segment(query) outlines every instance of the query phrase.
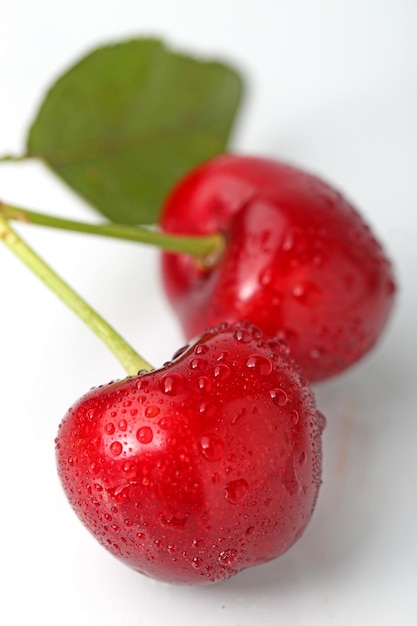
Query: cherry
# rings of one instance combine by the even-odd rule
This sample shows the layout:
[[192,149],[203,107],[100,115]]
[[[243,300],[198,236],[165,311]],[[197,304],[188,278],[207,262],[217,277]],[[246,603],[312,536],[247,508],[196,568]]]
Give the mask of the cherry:
[[223,232],[226,242],[224,253],[215,267],[204,267],[189,255],[163,252],[162,261],[163,279],[167,294],[183,325],[187,339],[196,336],[207,327],[226,321],[250,320],[269,335],[286,341],[306,376],[313,381],[335,375],[355,363],[373,347],[385,326],[393,306],[395,287],[392,269],[380,244],[360,215],[338,192],[316,177],[293,167],[266,159],[224,154],[200,166],[179,182],[167,199],[161,217],[161,225],[165,232],[189,235]]
[[319,489],[321,469],[321,436],[324,418],[316,410],[313,396],[283,344],[267,337],[257,328],[246,322],[212,328],[191,345],[186,347],[161,369],[143,373],[92,390],[70,409],[60,426],[56,444],[59,475],[72,507],[86,526],[111,553],[139,572],[172,583],[205,584],[228,578],[243,569],[273,559],[287,550],[301,535],[311,517]]

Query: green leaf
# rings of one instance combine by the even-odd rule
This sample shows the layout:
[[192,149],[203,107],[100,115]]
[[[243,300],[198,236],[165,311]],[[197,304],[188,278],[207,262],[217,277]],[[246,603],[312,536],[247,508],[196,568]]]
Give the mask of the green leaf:
[[242,95],[242,80],[234,69],[219,62],[198,60],[170,50],[161,42],[153,39],[137,39],[99,48],[85,57],[59,78],[47,95],[29,132],[27,143],[28,156],[41,158],[69,185],[108,218],[119,223],[149,224],[157,221],[162,201],[174,183],[195,165],[225,150]]

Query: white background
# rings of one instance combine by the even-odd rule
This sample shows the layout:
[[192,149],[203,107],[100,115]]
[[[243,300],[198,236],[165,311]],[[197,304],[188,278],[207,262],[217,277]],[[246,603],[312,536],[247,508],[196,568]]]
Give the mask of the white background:
[[[315,516],[305,535],[291,551],[276,561],[245,572],[227,582],[204,588],[173,587],[141,577],[109,556],[80,525],[63,496],[55,471],[54,440],[58,424],[70,404],[92,386],[123,376],[121,367],[99,341],[2,246],[0,250],[1,286],[0,331],[1,438],[0,443],[0,562],[5,579],[0,588],[0,623],[11,625],[108,626],[200,625],[383,626],[417,624],[417,290],[417,3],[413,0],[212,0],[206,3],[187,0],[74,0],[66,3],[43,0],[0,0],[0,154],[23,152],[25,132],[47,88],[56,76],[82,55],[99,44],[138,35],[159,35],[181,49],[234,61],[247,76],[250,93],[232,144],[235,150],[287,159],[320,174],[344,191],[370,221],[394,260],[400,288],[395,316],[378,348],[352,371],[316,388],[319,405],[329,420],[324,439],[324,480]],[[139,246],[20,226],[20,233],[149,360],[159,366],[183,343],[180,329],[164,298],[159,281],[157,252]],[[0,199],[31,208],[82,219],[94,219],[96,214],[38,163],[0,164]]]

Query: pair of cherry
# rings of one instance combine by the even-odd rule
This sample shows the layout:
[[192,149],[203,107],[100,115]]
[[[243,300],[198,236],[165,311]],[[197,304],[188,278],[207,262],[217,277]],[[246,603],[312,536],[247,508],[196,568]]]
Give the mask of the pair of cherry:
[[289,166],[263,159],[225,155],[202,165],[182,180],[168,197],[160,220],[164,231],[185,235],[222,234],[223,249],[203,264],[185,254],[163,253],[162,268],[167,295],[182,322],[189,344],[160,370],[147,372],[92,390],[72,408],[62,422],[57,439],[57,458],[61,480],[72,506],[86,526],[109,551],[140,572],[168,582],[202,584],[224,579],[247,567],[270,560],[283,553],[300,537],[312,515],[321,479],[321,433],[325,425],[307,381],[323,380],[350,367],[374,346],[390,315],[395,295],[394,275],[382,248],[362,218],[342,196],[318,178]]

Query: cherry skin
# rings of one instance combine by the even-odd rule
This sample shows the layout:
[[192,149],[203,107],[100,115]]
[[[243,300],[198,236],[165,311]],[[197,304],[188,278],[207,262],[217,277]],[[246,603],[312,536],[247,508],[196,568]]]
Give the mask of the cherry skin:
[[312,381],[324,379],[343,371],[364,356],[376,343],[389,318],[394,303],[395,285],[392,269],[380,244],[359,214],[339,193],[317,177],[285,164],[254,157],[223,155],[203,164],[179,182],[167,199],[161,217],[161,226],[166,232],[191,235],[221,232],[225,234],[226,246],[223,256],[214,267],[205,270],[192,258],[184,254],[162,253],[162,274],[167,295],[179,317],[188,339],[198,335],[207,327],[226,321],[250,320],[269,335],[286,341],[305,375]]
[[66,494],[77,515],[103,546],[114,555],[139,572],[166,582],[188,584],[206,584],[226,579],[243,569],[273,559],[289,549],[302,534],[311,517],[319,490],[321,471],[321,434],[325,420],[316,409],[314,397],[282,343],[266,338],[257,327],[239,323],[211,329],[162,368],[91,390],[67,414],[60,426],[56,443],[58,471]]

